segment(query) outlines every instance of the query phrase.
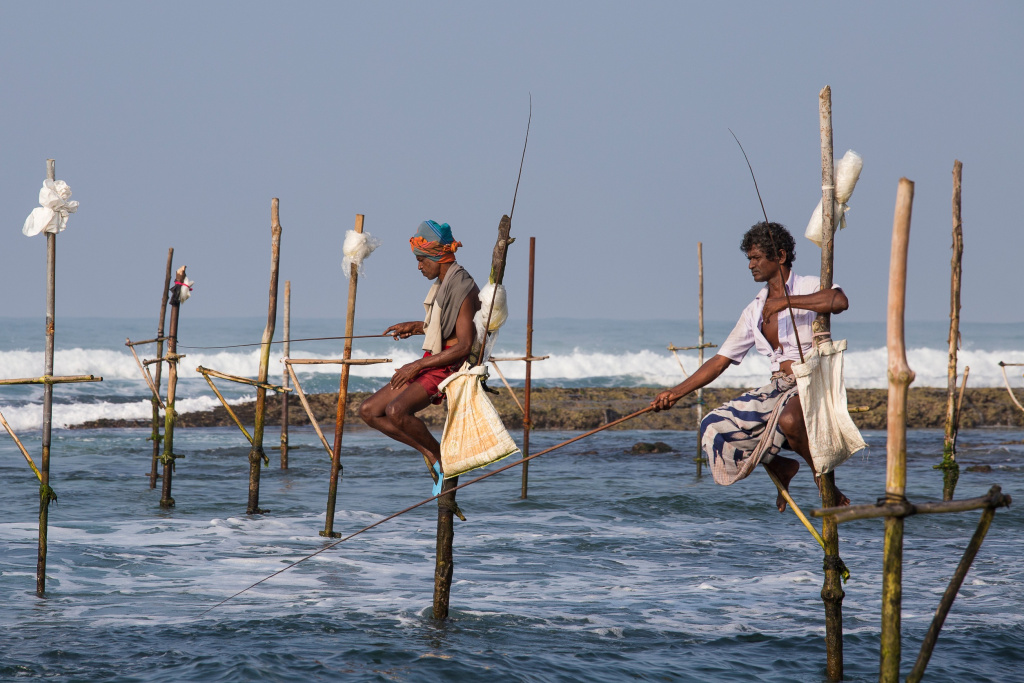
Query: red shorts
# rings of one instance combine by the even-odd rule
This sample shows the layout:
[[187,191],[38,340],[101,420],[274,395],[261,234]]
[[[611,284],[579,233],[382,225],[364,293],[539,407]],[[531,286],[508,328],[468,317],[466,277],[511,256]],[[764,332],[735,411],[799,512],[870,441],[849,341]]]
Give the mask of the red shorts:
[[[463,364],[469,358],[467,356],[448,366],[437,367],[429,368],[415,377],[412,381],[422,386],[430,397],[432,403],[436,405],[442,403],[445,397],[443,393],[439,391],[438,385],[460,369]],[[428,351],[422,356],[425,358],[433,355]]]

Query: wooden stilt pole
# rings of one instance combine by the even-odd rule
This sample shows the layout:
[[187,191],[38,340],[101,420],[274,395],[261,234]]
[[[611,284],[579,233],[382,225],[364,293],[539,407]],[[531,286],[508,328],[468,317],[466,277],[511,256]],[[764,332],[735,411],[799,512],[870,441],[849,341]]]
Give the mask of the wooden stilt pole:
[[[889,386],[887,416],[887,456],[886,501],[890,503],[904,502],[906,483],[906,414],[908,389],[915,376],[907,363],[904,330],[907,258],[914,189],[914,183],[902,177],[899,182],[894,219],[888,302],[887,325],[888,369]],[[902,584],[903,516],[888,516],[885,521],[880,662],[880,683],[898,683],[901,649],[901,608]]]
[[[324,529],[320,531],[320,536],[336,538],[341,536],[333,528],[339,478],[342,468],[340,457],[346,413],[348,388],[350,373],[350,364],[342,364],[336,412],[336,426],[332,454],[332,461]],[[358,280],[358,267],[352,263],[349,274],[349,286],[346,316],[346,336],[343,349],[343,360],[351,360],[353,330]],[[354,231],[361,234],[364,229],[364,214],[356,214]]]
[[[45,578],[47,555],[48,509],[52,494],[52,490],[49,485],[49,471],[51,444],[52,410],[52,399],[53,385],[47,382],[43,387],[43,411],[40,497],[38,550],[36,582],[36,592],[41,598],[45,592]],[[47,232],[47,284],[45,346],[44,357],[44,376],[53,376],[54,362],[55,310],[55,244],[56,234]],[[55,160],[47,159],[47,178],[55,181]]]
[[[178,321],[180,309],[180,295],[183,285],[176,284],[171,289],[170,302],[171,308],[166,357],[168,364],[168,378],[163,445],[163,453],[161,460],[163,467],[162,490],[160,506],[166,508],[174,507],[175,501],[172,495],[172,481],[175,464],[175,457],[173,449],[173,436],[176,419],[175,401],[177,378],[177,364],[180,356],[176,353],[177,343]],[[176,282],[183,282],[186,274],[186,266],[182,266],[177,271],[175,276]]]
[[[437,500],[438,507],[435,579],[433,602],[433,618],[440,620],[446,619],[449,611],[449,601],[453,572],[454,515],[462,517],[455,500],[455,492],[444,493],[458,486],[458,476],[444,481],[441,495]],[[493,250],[489,282],[502,285],[507,256],[507,248],[514,240],[510,237],[511,221],[510,216],[503,216],[499,224],[497,241]],[[481,357],[483,353],[483,347],[485,340],[481,340]]]
[[[282,229],[279,219],[279,198],[273,198],[271,207],[272,255],[269,291],[268,316],[262,340],[258,380],[261,384],[267,383],[269,374],[269,359],[276,325],[280,245]],[[249,455],[250,470],[247,514],[259,514],[269,511],[259,508],[259,494],[261,467],[265,461],[270,463],[263,449],[263,442],[266,414],[266,388],[258,385],[255,409],[253,440]]]
[[[840,680],[843,676],[843,641],[842,602],[845,596],[841,583],[842,565],[839,554],[838,526],[833,519],[825,518],[823,522],[822,537],[825,542],[824,579],[821,595],[825,607],[826,627],[826,649],[827,653],[826,674],[830,680]],[[825,86],[819,94],[819,113],[822,179],[822,240],[820,286],[823,291],[833,287],[834,239],[834,210],[835,192],[832,115],[830,86]],[[837,494],[834,482],[834,471],[821,475],[821,494],[823,507],[831,507],[837,504]],[[812,327],[817,342],[830,340],[830,313],[817,315]]]
[[[704,364],[704,350],[705,346],[704,335],[704,321],[703,317],[704,305],[704,285],[702,251],[702,242],[698,242],[697,252],[698,256],[698,368]],[[701,441],[700,425],[703,419],[704,407],[703,399],[704,395],[703,387],[699,387],[696,394],[697,434],[696,455],[697,477],[702,476],[702,468],[704,461],[704,456]]]
[[[289,412],[289,392],[283,392],[281,399],[281,431],[280,442],[281,458],[280,465],[281,469],[288,469],[288,452],[289,446],[288,442]],[[285,359],[289,359],[290,349],[290,280],[285,280],[284,307],[283,354]],[[289,377],[288,366],[284,363],[282,385],[285,389],[289,387]]]
[[956,434],[959,416],[954,402],[958,375],[957,364],[957,356],[960,340],[959,326],[960,314],[960,296],[962,267],[963,239],[961,216],[961,185],[962,163],[955,159],[953,171],[952,219],[951,295],[950,306],[949,353],[947,392],[947,406],[943,458],[937,468],[943,471],[943,500],[953,500],[959,475],[959,466],[956,460],[955,446]]
[[[531,386],[533,319],[534,297],[535,249],[535,237],[530,237],[528,283],[526,346],[525,394],[522,455],[525,459],[529,454],[530,432],[532,428],[531,417]],[[521,499],[526,499],[528,492],[528,462],[524,462],[522,473]]]
[[[157,363],[154,376],[154,385],[157,395],[152,398],[152,431],[153,451],[149,481],[150,489],[155,489],[158,476],[158,463],[161,449],[160,420],[160,402],[158,396],[160,388],[162,363]],[[168,251],[157,336],[157,358],[163,357],[165,323],[171,276],[172,272],[173,246]]]

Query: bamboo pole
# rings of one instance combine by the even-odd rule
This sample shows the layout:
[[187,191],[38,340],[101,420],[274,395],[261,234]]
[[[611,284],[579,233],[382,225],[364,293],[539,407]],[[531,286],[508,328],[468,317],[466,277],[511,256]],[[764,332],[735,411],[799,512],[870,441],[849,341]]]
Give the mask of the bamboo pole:
[[[163,401],[159,398],[159,390],[148,370],[143,364],[129,339],[126,339],[126,346],[128,346],[139,369],[146,383],[152,394],[152,399],[159,409],[164,407]],[[155,431],[152,438],[155,442],[159,443],[159,431]],[[158,371],[161,364],[157,364]]]
[[[158,475],[158,463],[162,438],[160,432],[160,418],[159,409],[165,407],[159,396],[162,365],[158,363],[153,380],[155,389],[152,401],[152,433],[153,449],[149,479],[150,490],[155,488]],[[173,254],[174,250],[172,246],[168,251],[158,327],[156,342],[157,346],[156,357],[163,357],[164,331],[172,268]]]
[[[458,477],[444,480],[442,492],[438,498],[437,536],[434,591],[433,600],[433,618],[444,621],[448,617],[450,593],[453,574],[454,517],[457,513],[462,518],[455,499],[455,490],[458,486]],[[499,222],[498,235],[492,254],[492,261],[489,276],[489,282],[496,285],[502,284],[507,258],[507,249],[514,239],[510,237],[511,218],[505,214]],[[485,338],[481,340],[481,361],[486,343],[487,324],[485,326]]]
[[1010,496],[1001,493],[999,487],[996,487],[985,496],[968,499],[919,503],[911,503],[905,499],[889,501],[882,499],[874,504],[826,508],[813,511],[811,515],[821,517],[833,516],[838,524],[858,520],[885,517],[898,517],[902,518],[922,514],[934,514],[963,512],[990,507],[1000,507],[1009,506],[1012,501]]
[[[180,309],[180,293],[184,284],[175,284],[171,289],[170,302],[171,309],[166,353],[168,368],[167,398],[165,402],[163,453],[160,459],[163,464],[162,490],[160,504],[162,508],[174,507],[175,503],[172,493],[172,482],[174,467],[173,434],[177,416],[175,405],[178,356],[176,352],[177,344],[178,321]],[[184,265],[176,270],[175,281],[181,283],[185,281],[186,269]]]
[[[332,460],[325,523],[325,528],[319,532],[321,536],[335,538],[341,536],[333,528],[339,479],[342,469],[340,457],[346,413],[350,372],[350,364],[346,363],[342,365],[336,411],[336,424],[332,454]],[[343,351],[343,360],[348,361],[351,357],[356,298],[358,282],[358,267],[354,264],[350,264],[348,297],[346,315],[346,327]],[[354,230],[360,235],[364,228],[364,214],[356,214]]]
[[[289,392],[284,392],[281,402],[281,427],[280,444],[281,456],[280,465],[281,469],[288,469],[288,452],[289,448],[288,439],[289,417]],[[289,359],[290,349],[290,280],[286,280],[285,285],[284,297],[283,348],[283,355],[285,359]],[[282,380],[282,387],[287,389],[289,385],[289,376],[287,364],[285,364]]]
[[[704,335],[704,320],[703,316],[704,306],[704,282],[703,271],[702,242],[698,242],[697,248],[698,264],[698,368],[704,364],[704,350],[705,346]],[[703,386],[697,389],[696,397],[697,403],[696,407],[697,421],[696,468],[698,477],[702,476],[702,467],[705,460],[702,447],[700,426],[703,418],[704,396]]]
[[[839,554],[838,526],[832,519],[826,517],[823,521],[822,536],[825,542],[824,577],[821,595],[825,610],[826,628],[826,674],[830,680],[840,680],[843,676],[843,641],[842,602],[845,596],[841,582],[842,564]],[[819,115],[822,191],[822,238],[820,276],[820,290],[827,291],[833,287],[834,247],[834,212],[835,190],[831,87],[827,85],[819,92]],[[834,481],[834,471],[820,476],[823,506],[835,506],[838,497]],[[830,313],[819,313],[812,324],[815,342],[819,343],[830,340]]]
[[958,373],[957,364],[957,357],[960,340],[959,321],[960,323],[963,238],[961,215],[961,187],[962,163],[955,159],[953,169],[951,285],[948,370],[947,375],[947,404],[943,455],[941,463],[937,468],[943,471],[943,499],[952,501],[959,475],[959,465],[956,461],[955,444],[955,434],[959,417],[954,403]]
[[[532,353],[535,267],[535,237],[530,237],[528,276],[528,291],[527,314],[526,346],[525,396],[523,410],[524,414],[522,455],[526,458],[529,454],[530,432],[532,428],[531,415],[531,405]],[[521,499],[526,499],[528,492],[528,472],[529,462],[524,462],[521,481]]]
[[293,365],[314,365],[337,364],[349,366],[352,365],[368,365],[386,363],[390,363],[394,359],[387,358],[383,359],[288,359],[286,364]]
[[[45,576],[47,556],[48,508],[53,495],[49,482],[49,471],[51,448],[52,406],[52,383],[46,382],[43,388],[43,411],[40,497],[36,589],[37,594],[41,597],[45,594]],[[55,323],[55,282],[56,234],[47,232],[47,286],[44,367],[44,376],[49,377],[53,376]],[[47,159],[47,179],[55,181],[55,160]]]
[[280,245],[282,229],[279,219],[279,198],[272,198],[271,213],[272,252],[267,321],[262,340],[257,388],[252,445],[249,454],[250,469],[247,514],[259,514],[269,511],[259,508],[259,494],[261,467],[264,461],[269,462],[263,448],[263,443],[266,415],[266,397],[269,368],[269,358],[276,325]]
[[331,446],[327,441],[309,404],[307,397],[303,391],[296,375],[295,374],[290,362],[285,364],[289,374],[290,374],[294,384],[294,388],[307,415],[317,435],[320,439],[329,457],[333,459],[333,450]]
[[92,375],[60,376],[44,375],[44,376],[33,378],[12,379],[0,380],[0,385],[18,385],[31,384],[50,385],[68,383],[78,383],[102,381],[102,377],[96,377]]
[[[197,366],[196,371],[201,374],[219,378],[238,383],[249,385],[265,391],[268,390],[278,393],[284,393],[290,391],[283,387],[276,385],[270,384],[266,381],[254,380],[248,378],[236,376],[224,373],[201,366]],[[185,358],[185,355],[179,355],[178,358]]]
[[[906,474],[906,413],[908,389],[915,376],[907,362],[904,331],[907,261],[914,189],[914,183],[903,177],[899,181],[894,218],[889,283],[887,323],[888,372],[886,501],[890,503],[905,502]],[[880,657],[880,683],[898,683],[901,653],[901,609],[902,585],[903,517],[891,516],[885,520]]]
[[209,375],[204,373],[203,376],[211,388],[226,410],[228,414],[244,435],[251,446],[253,442],[253,438],[248,432],[230,405],[215,385]]
[[969,366],[965,366],[962,382],[959,390],[956,407],[953,434],[953,448],[955,453],[956,444],[961,416],[962,404],[965,390],[969,374],[970,368]]
[[511,397],[524,416],[526,415],[525,409],[520,402],[513,389],[501,371],[498,363],[494,359],[490,359],[491,364],[509,393]]
[[42,484],[42,475],[40,471],[33,460],[25,447],[2,414],[0,412],[0,423],[14,441],[25,458],[27,463]]
[[[962,584],[983,542],[995,514],[996,506],[985,507],[976,530],[970,541],[937,609],[921,647],[920,653],[907,679],[907,683],[917,683],[921,680],[934,648],[940,631]],[[999,487],[994,485],[989,495],[998,495]]]

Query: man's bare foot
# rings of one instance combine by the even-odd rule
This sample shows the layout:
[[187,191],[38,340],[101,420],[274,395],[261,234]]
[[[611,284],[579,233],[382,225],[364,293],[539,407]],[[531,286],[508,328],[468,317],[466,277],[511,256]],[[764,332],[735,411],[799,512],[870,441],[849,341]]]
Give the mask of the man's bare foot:
[[[798,461],[788,458],[780,456],[776,456],[773,460],[765,465],[768,470],[776,477],[784,490],[788,491],[788,487],[790,482],[797,472],[800,466]],[[776,504],[780,513],[785,511],[787,503],[781,492],[777,496]]]
[[[836,507],[850,506],[851,502],[850,499],[844,494],[833,484],[836,494]],[[822,498],[822,493],[821,489],[822,485],[822,480],[820,475],[815,475],[815,482],[819,491],[819,498]]]

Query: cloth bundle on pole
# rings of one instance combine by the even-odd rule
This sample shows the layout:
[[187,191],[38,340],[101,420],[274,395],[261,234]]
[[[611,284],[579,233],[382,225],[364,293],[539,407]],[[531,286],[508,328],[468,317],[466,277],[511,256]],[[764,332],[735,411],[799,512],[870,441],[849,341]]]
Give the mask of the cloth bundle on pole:
[[23,234],[27,236],[33,236],[42,232],[56,235],[66,229],[69,214],[78,211],[79,201],[69,201],[72,194],[71,189],[65,181],[46,179],[39,193],[39,201],[40,207],[34,209],[27,218],[22,229]]
[[[863,160],[861,156],[852,150],[848,150],[835,167],[835,199],[833,215],[834,224],[833,231],[837,226],[841,229],[846,227],[846,214],[849,210],[848,202],[854,190],[863,167]],[[822,218],[822,202],[820,199],[805,229],[805,237],[813,242],[820,248],[822,244],[823,227]]]
[[366,232],[358,232],[354,230],[348,230],[343,244],[343,255],[342,268],[343,274],[350,274],[351,266],[355,266],[359,275],[364,275],[363,262],[370,254],[382,244],[381,240]]
[[844,462],[854,453],[866,447],[866,443],[849,415],[843,371],[843,353],[847,346],[846,340],[833,341],[827,340],[822,342],[807,355],[804,363],[794,363],[792,367],[796,381],[813,461],[818,474],[828,473]]
[[447,395],[448,415],[443,432],[441,443],[442,468],[447,479],[501,460],[520,451],[504,426],[498,413],[488,398],[481,385],[488,376],[487,366],[483,365],[471,367],[466,362],[460,370],[442,382],[438,388]]
[[[472,358],[480,357],[479,364],[486,363],[490,356],[498,335],[498,331],[505,323],[509,316],[506,290],[502,284],[487,283],[481,290],[479,295],[480,307],[474,317],[474,322],[476,329],[476,339],[471,354]],[[480,355],[480,345],[485,336],[486,326],[486,347]]]

